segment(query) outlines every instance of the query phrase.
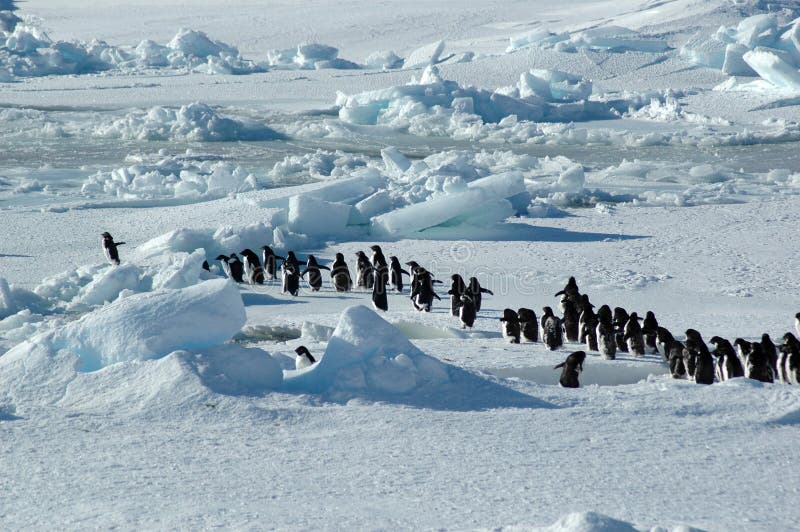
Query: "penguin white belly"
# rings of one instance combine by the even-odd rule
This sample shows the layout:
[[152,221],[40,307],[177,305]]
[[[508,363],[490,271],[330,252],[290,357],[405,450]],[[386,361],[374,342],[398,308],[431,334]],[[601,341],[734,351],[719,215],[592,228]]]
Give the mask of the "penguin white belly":
[[295,359],[295,369],[298,370],[303,369],[312,365],[312,363],[306,356],[298,355]]
[[512,343],[516,342],[516,337],[511,334],[510,327],[505,323],[501,323],[501,330],[503,338],[506,342]]

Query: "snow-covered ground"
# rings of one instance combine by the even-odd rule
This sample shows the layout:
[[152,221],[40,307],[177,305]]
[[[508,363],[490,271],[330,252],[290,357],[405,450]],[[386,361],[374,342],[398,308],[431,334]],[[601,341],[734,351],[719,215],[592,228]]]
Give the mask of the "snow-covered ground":
[[[797,229],[800,218],[800,6],[788,0],[544,1],[275,2],[91,2],[0,1],[0,470],[2,529],[87,528],[160,529],[460,529],[583,531],[666,530],[792,530],[798,527],[800,387],[739,378],[704,386],[672,377],[661,355],[603,357],[589,351],[579,389],[561,388],[555,366],[583,345],[569,343],[552,353],[541,343],[506,344],[500,333],[503,309],[558,307],[557,293],[572,275],[594,304],[653,313],[681,341],[690,327],[710,337],[759,341],[765,332],[779,345],[800,311]],[[342,252],[355,278],[356,253],[376,243],[403,263],[414,259],[443,281],[432,313],[417,313],[405,293],[388,295],[389,312],[374,314],[366,289],[336,293],[325,270],[322,291],[283,295],[277,282],[251,286],[226,282],[215,256],[268,246],[328,265]],[[454,272],[491,289],[471,331],[450,315],[447,291]],[[103,230],[123,242],[119,267],[106,263],[99,242]],[[306,345],[319,363],[296,370],[294,348]]]

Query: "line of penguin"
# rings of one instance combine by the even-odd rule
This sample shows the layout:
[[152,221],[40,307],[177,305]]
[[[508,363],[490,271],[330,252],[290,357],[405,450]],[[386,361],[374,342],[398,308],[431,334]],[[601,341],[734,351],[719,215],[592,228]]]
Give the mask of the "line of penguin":
[[[581,294],[574,277],[570,277],[564,289],[554,295],[562,297],[560,301],[561,318],[555,316],[550,307],[544,307],[541,319],[542,340],[551,351],[563,346],[563,335],[570,342],[585,343],[587,351],[598,351],[605,359],[614,360],[617,352],[629,352],[638,357],[644,356],[646,351],[661,354],[668,363],[673,378],[694,380],[697,384],[710,384],[740,377],[772,383],[800,384],[800,341],[791,331],[784,334],[781,345],[776,346],[768,334],[763,334],[760,342],[750,342],[739,337],[733,343],[717,335],[709,339],[715,350],[710,351],[699,332],[694,329],[686,329],[684,342],[677,341],[668,329],[659,325],[653,312],[649,310],[643,320],[636,312],[628,313],[623,307],[617,307],[612,311],[608,305],[603,305],[595,312],[587,294]],[[519,343],[521,338],[533,342],[538,341],[538,326],[535,314],[530,309],[505,309],[502,320],[504,337],[513,343]],[[586,351],[575,351],[553,369],[563,369],[559,383],[565,387],[579,387],[579,376],[586,358]],[[795,329],[800,336],[800,312],[795,317]]]
[[[677,379],[690,379],[701,385],[738,377],[746,377],[764,382],[800,383],[800,340],[788,331],[783,337],[783,343],[776,347],[768,334],[762,335],[761,342],[750,342],[738,337],[733,344],[717,335],[709,339],[716,349],[710,352],[698,330],[686,329],[684,343],[676,340],[669,330],[659,325],[652,310],[643,318],[622,308],[603,305],[595,312],[587,294],[581,294],[574,276],[570,277],[564,289],[556,293],[555,297],[562,296],[559,305],[561,317],[556,316],[551,307],[545,306],[539,319],[531,308],[505,309],[500,319],[502,336],[511,343],[538,342],[541,328],[541,341],[551,350],[558,350],[566,342],[586,344],[586,351],[599,352],[605,359],[614,360],[618,351],[641,357],[648,351],[661,354],[668,363],[672,376]],[[242,260],[236,254],[216,256],[225,275],[238,283],[263,284],[277,279],[277,262],[281,261],[281,291],[295,296],[299,295],[300,279],[305,277],[312,292],[320,291],[323,283],[322,270],[329,271],[333,288],[338,292],[349,292],[355,287],[343,253],[338,253],[331,267],[319,264],[313,255],[308,255],[304,270],[293,251],[288,251],[285,258],[276,254],[266,245],[261,247],[261,258],[250,249],[241,250]],[[430,312],[434,299],[442,301],[434,287],[443,283],[415,261],[406,262],[410,272],[403,269],[397,257],[392,255],[387,261],[380,246],[372,245],[372,260],[362,251],[356,252],[356,287],[372,291],[372,306],[381,311],[388,311],[387,285],[400,294],[404,290],[403,275],[410,277],[412,306],[418,311]],[[459,317],[463,328],[472,328],[481,308],[483,294],[494,295],[473,276],[465,283],[461,275],[453,273],[449,292],[451,315]],[[553,369],[563,368],[560,382],[563,387],[577,387],[587,352],[575,351]],[[104,253],[111,264],[120,264],[117,247],[125,242],[115,242],[109,233],[105,232],[102,239]],[[795,328],[800,336],[800,312],[795,315]],[[210,270],[209,262],[203,262],[203,269]]]

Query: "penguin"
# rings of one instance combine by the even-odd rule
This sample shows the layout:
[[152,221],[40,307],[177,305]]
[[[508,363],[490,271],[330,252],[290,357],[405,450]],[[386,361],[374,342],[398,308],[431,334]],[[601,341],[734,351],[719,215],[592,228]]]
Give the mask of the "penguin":
[[574,303],[569,299],[564,303],[563,316],[563,326],[567,341],[572,342],[578,342],[579,334],[579,313]]
[[207,260],[204,260],[201,266],[202,269],[207,271],[210,272],[210,265]]
[[[616,353],[616,340],[615,329],[613,323],[613,318],[610,309],[607,305],[603,305],[597,314],[596,339],[598,345],[598,349],[601,355],[607,360],[614,360]],[[608,309],[607,313],[604,309]]]
[[105,257],[113,265],[120,265],[120,259],[117,247],[125,244],[125,242],[114,242],[113,237],[107,232],[102,232],[102,245]]
[[[410,298],[415,309],[418,311],[430,312],[434,298],[441,300],[434,290],[432,277],[430,273],[422,267],[418,267],[415,271],[417,276],[416,283],[412,291]],[[476,313],[478,311],[476,303]]]
[[229,261],[229,257],[221,254],[216,257],[215,261],[216,260],[220,261],[223,272],[227,278],[232,278],[230,266]]
[[553,313],[552,309],[549,307],[544,307],[543,310],[544,313],[542,317],[542,340],[547,346],[549,350],[553,351],[559,348],[563,345],[562,330],[560,320]]
[[553,367],[553,369],[563,368],[559,382],[562,387],[569,388],[580,388],[579,375],[582,371],[586,355],[585,351],[577,351],[570,354],[565,361]]
[[564,295],[562,295],[560,300],[559,303],[558,308],[559,310],[562,314],[563,315],[565,311],[567,305],[572,303],[568,296]]
[[277,259],[284,260],[286,258],[276,255],[269,246],[264,245],[260,248],[262,251],[263,267],[265,279],[267,281],[275,280],[277,277]]
[[405,263],[405,265],[409,266],[410,274],[410,282],[409,282],[412,292],[417,284],[417,270],[421,267],[417,262],[412,260]]
[[743,368],[747,368],[749,356],[752,350],[752,343],[741,338],[737,338],[734,342],[734,347],[735,345],[737,351],[737,355]]
[[477,313],[473,300],[468,294],[464,293],[460,296],[460,303],[458,309],[458,315],[462,323],[462,328],[467,328],[471,329],[473,327]]
[[800,335],[800,312],[798,312],[795,316],[795,328],[798,335],[799,337]]
[[[461,295],[466,294],[466,286],[462,277],[458,274],[453,274],[451,277],[451,288],[447,293],[452,297],[450,298],[451,304],[451,315],[455,316],[459,316],[459,307],[461,303]],[[473,301],[473,307],[474,305],[474,301],[470,296],[470,300]]]
[[[371,263],[376,270],[379,266],[388,266],[387,262],[380,246],[378,245],[373,245],[369,247],[373,252]],[[388,285],[388,279],[387,282]]]
[[397,257],[392,255],[390,258],[390,284],[397,293],[402,293],[403,289],[403,283],[402,274],[409,276],[411,274],[402,268]]
[[[687,375],[687,378],[693,380],[695,375],[698,351],[694,346],[694,345],[689,338],[688,330],[687,335],[684,345],[683,357]],[[693,331],[699,335],[697,331]]]
[[717,380],[721,382],[731,379],[744,376],[744,370],[734,349],[729,341],[718,336],[713,336],[709,342],[715,345],[715,349],[711,354],[717,358],[716,369]]
[[566,299],[572,301],[579,309],[581,301],[581,295],[578,288],[575,278],[571,276],[563,289],[555,294],[555,297],[562,295],[566,297]]
[[777,348],[767,333],[763,333],[761,343],[762,349],[769,361],[772,368],[774,377],[778,378],[779,374],[777,365],[778,361],[778,352]]
[[639,357],[644,356],[645,352],[644,336],[638,320],[642,319],[638,317],[636,311],[630,314],[629,319],[624,329],[624,339],[626,340],[628,349],[634,356]]
[[307,283],[313,292],[319,291],[322,285],[322,275],[320,271],[322,269],[330,271],[329,267],[318,264],[314,255],[308,255],[307,260],[306,268],[300,273],[300,277],[304,277],[307,273],[308,275]]
[[652,311],[647,311],[645,318],[642,324],[642,331],[644,335],[645,345],[646,349],[651,353],[657,353],[658,351],[656,344],[658,323],[657,319]]
[[532,309],[524,308],[519,308],[517,313],[519,318],[521,335],[527,341],[536,343],[539,339],[539,330],[536,313]]
[[312,365],[316,362],[316,359],[314,358],[306,347],[301,345],[295,349],[296,356],[295,361],[295,369],[298,370],[303,369]]
[[385,262],[376,261],[376,266],[374,266],[374,277],[372,297],[372,301],[374,308],[385,312],[388,311],[387,287],[389,274],[388,267]]
[[512,309],[506,308],[503,313],[503,317],[499,319],[501,322],[501,331],[504,339],[510,343],[520,344],[520,333],[521,335],[519,318],[516,312]]
[[365,289],[372,289],[374,282],[374,270],[369,260],[363,251],[359,251],[355,253],[357,257],[356,272],[356,283],[357,287]]
[[492,295],[494,295],[492,291],[488,289],[482,288],[478,280],[474,277],[470,277],[467,287],[467,293],[469,293],[473,299],[476,307],[476,311],[480,312],[482,301],[482,294],[486,293]]
[[781,346],[781,352],[784,354],[783,361],[784,382],[794,385],[800,385],[800,342],[792,333],[788,332],[783,337],[784,342]]
[[588,300],[588,297],[585,293],[582,297],[586,299],[583,302],[583,311],[580,316],[579,321],[579,342],[585,342],[588,351],[598,351],[596,331],[598,320],[596,314],[594,313],[593,306]]
[[664,356],[665,361],[668,363],[672,377],[676,379],[685,378],[687,373],[684,353],[685,345],[676,340],[669,330],[663,327],[657,327],[657,339],[656,344],[660,353]]
[[243,258],[244,277],[251,286],[255,284],[264,284],[264,272],[258,257],[251,249],[245,249],[240,252]]
[[774,383],[774,377],[768,356],[763,351],[762,345],[756,341],[751,344],[751,350],[747,358],[747,364],[745,368],[745,377],[763,382]]
[[347,292],[351,290],[353,284],[349,269],[344,259],[344,255],[341,253],[336,253],[335,258],[330,271],[331,279],[334,289],[338,292]]
[[293,296],[298,297],[300,280],[300,275],[299,264],[293,252],[289,251],[281,266],[282,276],[282,292],[291,294]]
[[229,258],[228,263],[231,273],[231,278],[237,283],[244,283],[244,267],[242,262],[234,252]]
[[[688,353],[694,357],[694,366],[691,375],[696,383],[701,384],[713,384],[715,373],[715,366],[711,355],[699,332],[693,329],[687,329],[684,354]],[[635,316],[635,313],[630,315]]]
[[629,320],[629,315],[625,309],[621,307],[615,307],[614,312],[614,323],[616,330],[617,349],[619,352],[628,353],[628,348],[627,343],[624,337],[624,330],[625,326]]

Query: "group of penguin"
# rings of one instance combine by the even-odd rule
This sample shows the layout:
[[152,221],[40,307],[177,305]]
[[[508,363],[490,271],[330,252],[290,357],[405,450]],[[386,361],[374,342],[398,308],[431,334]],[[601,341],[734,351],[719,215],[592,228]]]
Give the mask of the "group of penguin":
[[[548,305],[539,319],[531,308],[505,309],[500,319],[502,336],[511,343],[534,342],[541,340],[551,351],[560,348],[564,342],[585,343],[587,351],[599,352],[605,359],[614,360],[617,352],[629,352],[638,357],[644,356],[646,351],[661,354],[668,363],[672,376],[706,384],[738,377],[746,377],[764,382],[800,383],[800,341],[791,331],[784,334],[782,344],[776,346],[768,334],[764,334],[760,342],[750,342],[738,337],[733,344],[718,335],[710,338],[715,350],[711,352],[696,329],[686,329],[684,342],[677,341],[669,330],[659,325],[652,311],[648,311],[644,319],[618,306],[612,311],[609,305],[603,305],[595,312],[587,294],[581,294],[574,276],[570,277],[564,289],[554,294],[561,297],[559,306],[562,316],[558,317]],[[277,261],[281,261],[282,292],[298,296],[301,278],[305,277],[310,289],[316,293],[324,283],[321,270],[329,271],[333,288],[338,292],[349,292],[355,287],[343,253],[338,253],[331,267],[319,264],[313,255],[308,255],[304,269],[292,250],[285,257],[277,256],[269,246],[261,246],[261,258],[249,248],[240,251],[241,259],[235,254],[217,256],[224,273],[237,283],[262,284],[277,279]],[[404,288],[403,275],[410,276],[412,306],[418,311],[430,312],[434,299],[441,300],[434,287],[442,282],[415,261],[406,262],[410,272],[403,269],[397,257],[391,256],[387,261],[380,246],[373,244],[371,260],[363,251],[356,252],[356,287],[372,291],[372,306],[381,311],[388,311],[387,286],[401,294]],[[483,294],[493,295],[492,291],[482,287],[475,276],[465,283],[461,275],[453,273],[449,292],[451,314],[459,318],[464,328],[472,328],[481,308]],[[586,357],[586,351],[575,351],[553,369],[563,368],[559,383],[565,387],[579,387],[579,375]],[[107,231],[101,236],[104,253],[110,263],[118,265],[120,261],[117,247],[125,242],[115,242]],[[297,364],[308,365],[316,361],[303,345],[297,349]],[[795,315],[795,328],[800,336],[800,312]],[[203,269],[210,270],[208,263],[204,261]]]
[[280,269],[282,292],[298,296],[301,278],[305,278],[312,292],[318,292],[323,284],[322,270],[329,271],[333,289],[337,292],[349,292],[355,287],[372,291],[372,305],[380,311],[388,311],[388,288],[402,294],[404,287],[403,274],[410,278],[411,293],[410,298],[415,310],[429,312],[435,299],[441,300],[434,288],[434,284],[442,284],[431,273],[415,261],[405,262],[410,271],[404,270],[396,256],[390,256],[388,262],[379,244],[371,246],[372,258],[362,251],[356,252],[356,278],[354,283],[347,263],[342,253],[337,253],[330,267],[318,263],[314,255],[309,255],[304,265],[297,258],[293,251],[287,252],[286,257],[276,255],[270,247],[265,245],[261,247],[261,258],[249,248],[240,252],[242,259],[236,254],[217,256],[224,273],[235,282],[253,285],[263,284],[277,279],[278,273],[277,262],[281,261]]
[[[644,356],[645,352],[660,353],[668,363],[673,378],[692,380],[699,384],[710,384],[740,377],[771,383],[777,381],[789,384],[800,384],[800,341],[791,331],[784,334],[782,344],[776,346],[767,333],[763,334],[760,342],[750,342],[738,337],[733,343],[717,335],[709,339],[715,350],[710,351],[699,332],[694,329],[686,329],[684,342],[677,341],[669,330],[659,325],[653,312],[649,310],[643,320],[634,312],[629,314],[622,306],[613,310],[605,304],[596,312],[586,293],[581,295],[574,277],[570,277],[566,287],[554,295],[562,297],[560,303],[562,318],[556,317],[550,307],[544,307],[541,319],[542,340],[551,351],[563,346],[563,335],[570,342],[585,343],[587,351],[598,351],[605,359],[614,360],[618,351],[631,353],[637,357]],[[531,309],[505,309],[503,319],[503,336],[513,343],[519,343],[521,338],[533,342],[538,342],[538,326],[535,314]],[[586,357],[586,351],[575,351],[553,369],[563,369],[559,383],[565,387],[579,388],[579,375]],[[795,328],[800,336],[800,312],[795,317]]]

